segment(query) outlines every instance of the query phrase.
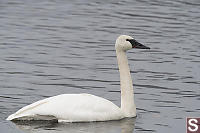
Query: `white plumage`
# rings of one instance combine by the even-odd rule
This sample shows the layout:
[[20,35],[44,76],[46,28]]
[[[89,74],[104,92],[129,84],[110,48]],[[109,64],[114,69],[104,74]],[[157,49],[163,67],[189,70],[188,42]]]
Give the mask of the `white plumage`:
[[45,116],[50,116],[45,118],[47,119],[52,118],[57,118],[59,122],[73,122],[94,121],[101,121],[119,119],[123,118],[123,114],[120,109],[120,108],[111,102],[103,98],[88,94],[63,94],[56,96],[52,97],[41,100],[29,105],[24,107],[18,111],[14,114],[10,115],[7,119],[7,120],[11,120],[19,118],[27,120],[38,119],[45,119],[44,115]]
[[78,122],[97,121],[118,120],[127,117],[132,117],[136,116],[136,108],[134,102],[134,93],[133,89],[131,76],[127,58],[125,52],[132,48],[141,48],[150,49],[144,46],[133,39],[132,37],[124,35],[120,35],[116,41],[115,47],[116,51],[119,69],[120,74],[121,94],[121,108],[112,103],[112,102],[100,97],[89,94],[64,94],[47,98],[26,106],[16,112],[8,117],[7,120],[47,120],[56,119],[60,122]]

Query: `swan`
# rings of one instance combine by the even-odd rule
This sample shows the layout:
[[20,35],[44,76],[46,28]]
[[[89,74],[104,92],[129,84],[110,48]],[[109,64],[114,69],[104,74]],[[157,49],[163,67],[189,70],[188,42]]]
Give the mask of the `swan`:
[[55,119],[59,122],[85,122],[98,121],[119,120],[128,117],[136,117],[136,107],[134,101],[134,94],[131,76],[130,71],[128,64],[128,60],[126,55],[126,51],[133,48],[150,49],[150,48],[136,41],[133,37],[125,35],[120,35],[117,39],[115,45],[116,52],[119,69],[120,75],[121,97],[121,109],[116,105],[110,101],[100,97],[94,95],[88,94],[63,94],[55,96],[50,97],[36,102],[26,106],[22,108],[12,115],[8,116],[7,120],[48,120]]

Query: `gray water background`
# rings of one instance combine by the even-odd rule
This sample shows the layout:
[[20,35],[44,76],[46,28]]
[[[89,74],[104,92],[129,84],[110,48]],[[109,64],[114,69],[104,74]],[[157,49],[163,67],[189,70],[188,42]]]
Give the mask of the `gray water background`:
[[[0,0],[0,125],[1,133],[45,132],[61,133],[62,132],[79,132],[84,133],[91,132],[140,133],[150,132],[157,133],[181,133],[185,132],[185,120],[187,116],[200,116],[200,9],[200,0],[128,0],[109,0],[105,1],[87,0],[76,0],[72,1],[66,0]],[[120,106],[120,93],[119,76],[115,51],[114,49],[115,39],[121,34],[127,34],[135,37],[135,39],[151,48],[151,50],[131,50],[127,53],[135,90],[135,101],[137,108],[137,118],[128,121],[94,123],[60,124],[49,124],[45,125],[44,123],[26,125],[24,124],[19,125],[5,120],[8,116],[24,106],[41,99],[63,93],[88,93],[103,97],[111,101]]]

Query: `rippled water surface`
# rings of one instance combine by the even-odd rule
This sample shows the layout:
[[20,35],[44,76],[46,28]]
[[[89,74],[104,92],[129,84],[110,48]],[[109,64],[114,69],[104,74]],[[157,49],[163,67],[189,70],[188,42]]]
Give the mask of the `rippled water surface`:
[[[77,132],[86,133],[91,132],[106,133],[142,133],[147,132],[164,133],[168,132],[177,133],[185,132],[185,118],[188,116],[200,116],[200,9],[200,0],[168,0],[164,1],[158,0],[110,0],[106,1],[78,0],[71,1],[63,0],[0,0],[0,113],[0,126],[1,132],[9,133],[44,132],[62,133],[71,132]],[[40,99],[64,93],[90,93],[110,100],[120,107],[120,94],[119,75],[114,47],[115,39],[121,34],[133,35],[138,41],[152,48],[149,50],[132,50],[128,52],[129,63],[133,80],[135,91],[135,100],[137,108],[137,118],[116,121],[96,123],[57,124],[47,123],[34,123],[30,124],[18,123],[15,124],[5,120],[7,116],[24,106]]]

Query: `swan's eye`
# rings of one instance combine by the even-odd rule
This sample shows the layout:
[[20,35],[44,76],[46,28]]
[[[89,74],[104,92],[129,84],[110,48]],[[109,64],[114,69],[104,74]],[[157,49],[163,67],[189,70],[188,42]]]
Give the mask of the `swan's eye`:
[[129,41],[131,43],[135,41],[134,39],[126,39],[126,41]]
[[127,42],[128,40],[131,44],[135,44],[135,40],[133,39],[126,39]]

